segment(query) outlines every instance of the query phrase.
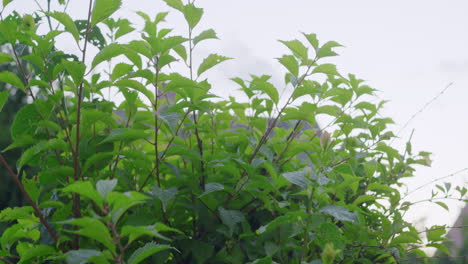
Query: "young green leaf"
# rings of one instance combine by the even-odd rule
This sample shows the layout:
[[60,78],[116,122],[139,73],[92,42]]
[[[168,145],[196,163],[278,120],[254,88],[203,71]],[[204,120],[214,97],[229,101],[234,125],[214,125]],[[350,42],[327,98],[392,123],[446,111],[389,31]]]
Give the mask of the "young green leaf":
[[333,64],[322,64],[317,66],[313,69],[312,73],[323,73],[329,75],[335,75],[339,76],[340,75],[337,71],[336,66]]
[[157,253],[161,251],[171,249],[171,247],[167,245],[164,245],[158,244],[154,242],[149,242],[144,245],[144,246],[139,248],[132,253],[127,262],[129,264],[137,264],[141,262],[152,255]]
[[308,41],[316,51],[317,51],[317,50],[319,46],[319,41],[317,39],[316,34],[309,34],[303,33],[304,37],[305,36]]
[[121,7],[122,1],[120,0],[95,0],[92,12],[90,27],[93,27],[100,22],[108,18]]
[[224,61],[232,59],[232,58],[227,57],[215,54],[211,54],[206,58],[205,58],[198,68],[197,75],[199,76],[204,72],[209,69]]
[[297,77],[299,74],[299,64],[293,55],[285,55],[277,60],[292,74]]
[[201,8],[196,8],[194,4],[190,3],[190,4],[185,5],[182,12],[183,12],[185,18],[191,30],[192,29],[199,23],[199,22],[203,14],[203,9]]
[[317,53],[317,58],[321,58],[331,56],[336,56],[337,54],[332,49],[332,48],[337,47],[342,47],[342,45],[334,41],[328,41],[321,47],[320,48]]
[[78,29],[77,28],[71,17],[66,13],[55,11],[53,12],[48,12],[45,14],[53,18],[62,24],[67,32],[68,32],[72,35],[76,42],[78,42],[80,38]]
[[294,56],[302,60],[307,60],[308,58],[308,51],[307,47],[304,46],[302,42],[298,40],[294,40],[288,41],[279,40],[279,41],[291,50]]
[[173,8],[182,12],[183,12],[184,6],[183,2],[180,0],[163,0],[167,5]]
[[194,39],[193,37],[193,42],[194,46],[198,44],[201,41],[209,39],[218,39],[218,38],[215,31],[213,29],[209,29],[202,32],[197,36]]

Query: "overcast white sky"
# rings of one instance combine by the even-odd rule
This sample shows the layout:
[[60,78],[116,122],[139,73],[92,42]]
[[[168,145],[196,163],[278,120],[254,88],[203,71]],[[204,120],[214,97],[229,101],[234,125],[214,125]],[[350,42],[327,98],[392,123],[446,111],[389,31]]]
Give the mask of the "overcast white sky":
[[[329,0],[325,1],[303,0],[198,0],[195,4],[205,9],[205,16],[197,30],[214,28],[221,40],[207,43],[209,49],[201,47],[199,51],[202,56],[212,52],[236,58],[219,67],[209,75],[217,93],[234,94],[237,87],[227,79],[237,76],[246,76],[250,73],[273,75],[276,83],[280,83],[283,78],[283,69],[275,59],[287,51],[276,40],[280,39],[287,40],[301,37],[301,32],[316,33],[322,43],[329,40],[337,41],[346,47],[339,49],[340,56],[332,60],[341,73],[354,73],[360,78],[367,80],[368,84],[379,90],[378,97],[389,101],[382,115],[391,117],[397,122],[396,131],[428,102],[449,84],[454,82],[450,88],[411,122],[400,135],[405,142],[414,127],[413,149],[433,152],[433,164],[431,168],[418,167],[415,178],[407,181],[410,190],[431,181],[467,167],[468,133],[467,107],[468,87],[468,0],[410,0],[377,1],[373,0]],[[407,215],[407,219],[413,221],[425,218],[426,225],[441,224],[451,225],[464,204],[449,201],[450,213],[437,206],[428,203],[420,204]],[[170,9],[158,0],[123,0],[123,9],[115,15],[130,18],[137,24],[142,22],[133,11],[144,11],[151,15]],[[74,18],[85,18],[87,0],[72,0],[68,10]],[[167,17],[171,28],[180,29],[183,34],[185,27],[180,15],[174,11]],[[28,13],[35,8],[33,0],[15,0],[8,10],[18,7]],[[467,186],[468,171],[448,179],[455,184]],[[429,198],[431,185],[409,197],[414,201]],[[401,142],[395,142],[395,146],[401,146]],[[46,0],[37,0],[44,5]],[[62,41],[63,46],[70,45]]]

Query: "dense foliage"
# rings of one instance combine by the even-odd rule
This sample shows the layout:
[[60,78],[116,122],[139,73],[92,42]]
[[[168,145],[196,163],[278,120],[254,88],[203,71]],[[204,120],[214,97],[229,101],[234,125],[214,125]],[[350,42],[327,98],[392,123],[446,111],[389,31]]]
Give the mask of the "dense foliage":
[[[22,153],[15,166],[0,156],[0,162],[28,202],[27,206],[8,208],[0,212],[0,220],[9,224],[0,239],[0,260],[9,263],[322,263],[399,263],[409,251],[425,256],[419,247],[427,245],[440,248],[445,230],[438,228],[427,231],[427,241],[423,242],[418,231],[401,217],[411,204],[403,203],[398,190],[402,178],[413,176],[414,164],[429,165],[428,152],[413,153],[410,143],[402,154],[387,143],[395,136],[386,127],[393,121],[378,114],[384,102],[372,103],[374,90],[352,74],[343,75],[325,58],[337,55],[333,49],[342,46],[333,40],[320,44],[315,34],[303,34],[300,40],[280,41],[290,52],[277,59],[285,70],[284,80],[287,90],[282,97],[267,75],[232,79],[248,99],[242,102],[212,94],[210,81],[204,78],[205,71],[231,58],[212,53],[200,62],[191,59],[198,46],[218,37],[214,30],[197,28],[204,11],[192,2],[185,4],[180,0],[164,0],[168,5],[185,18],[188,28],[188,36],[177,36],[163,23],[168,13],[153,15],[138,13],[145,22],[138,39],[128,41],[125,36],[135,30],[129,20],[109,18],[121,6],[120,0],[91,0],[89,16],[84,20],[74,20],[64,11],[43,10],[31,15],[3,14],[0,26],[0,44],[11,47],[15,51],[18,46],[28,49],[28,55],[0,53],[0,63],[15,62],[20,72],[2,71],[0,81],[25,93],[32,103],[22,107],[15,117],[11,129],[12,143],[3,152],[21,149]],[[54,41],[63,34],[69,34],[75,42],[78,52],[69,54],[57,48]],[[188,66],[187,77],[170,69],[175,63]],[[51,27],[45,35],[36,34],[37,24]],[[91,61],[84,60],[89,49],[99,49]],[[0,109],[11,94],[0,91]],[[114,93],[120,93],[125,99],[118,103],[109,98]],[[319,118],[331,121],[318,128],[315,124]],[[12,0],[3,0],[4,7]],[[463,197],[466,189],[459,189]]]

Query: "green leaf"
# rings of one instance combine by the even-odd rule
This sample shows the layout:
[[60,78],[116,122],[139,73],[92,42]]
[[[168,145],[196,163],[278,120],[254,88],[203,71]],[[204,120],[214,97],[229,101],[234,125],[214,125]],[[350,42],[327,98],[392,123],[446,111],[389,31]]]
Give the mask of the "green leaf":
[[2,52],[0,52],[0,64],[6,63],[10,62],[14,60],[12,56],[10,54]]
[[218,183],[208,183],[206,184],[205,185],[205,191],[198,197],[200,198],[210,193],[222,190],[224,189],[224,186],[222,184]]
[[218,64],[224,61],[232,59],[232,58],[227,57],[215,54],[210,54],[207,58],[206,57],[200,65],[197,72],[197,73],[199,77],[202,73]]
[[305,177],[305,171],[303,170],[299,170],[301,171],[287,172],[282,174],[283,177],[293,184],[300,186],[303,189],[307,189],[308,183],[307,179]]
[[123,76],[131,72],[134,66],[126,63],[118,63],[114,68],[111,75],[111,80],[114,81]]
[[448,206],[444,202],[438,201],[433,202],[443,208],[448,212],[450,211]]
[[16,249],[18,252],[20,256],[20,261],[16,263],[20,264],[27,263],[32,263],[28,260],[32,260],[32,259],[36,260],[46,256],[53,255],[55,252],[55,248],[51,246],[45,245],[35,245],[27,243],[20,242],[17,246]]
[[177,45],[179,46],[176,46],[172,49],[185,61],[187,61],[187,52],[185,46],[181,45]]
[[245,220],[244,219],[244,214],[241,212],[237,210],[227,210],[221,207],[219,207],[218,212],[219,210],[220,217],[224,225],[226,225],[229,229],[231,233],[236,225],[236,224],[240,223]]
[[167,203],[174,199],[178,192],[178,191],[177,187],[174,186],[168,189],[164,190],[160,188],[157,186],[153,186],[151,190],[152,195],[160,200],[162,204],[163,210],[166,211]]
[[128,192],[124,193],[114,192],[109,192],[105,200],[111,205],[112,209],[112,222],[117,223],[121,216],[130,208],[136,205],[146,202],[144,201],[150,198],[145,195],[137,192]]
[[114,85],[120,88],[131,88],[141,93],[146,96],[146,98],[151,102],[155,101],[154,100],[154,96],[153,92],[140,82],[130,79],[121,79],[114,83]]
[[317,39],[316,34],[309,34],[303,33],[303,34],[315,50],[317,50],[319,46],[319,41]]
[[184,6],[183,2],[180,0],[164,0],[164,3],[165,1],[167,5],[173,8],[182,12],[183,12]]
[[64,60],[60,63],[64,66],[65,69],[72,78],[74,82],[77,86],[80,85],[83,80],[86,69],[86,65],[81,62],[80,62]]
[[123,141],[128,142],[140,139],[144,139],[148,137],[150,135],[144,130],[132,128],[117,128],[112,130],[111,131],[109,135],[109,136],[104,139],[101,143],[119,141]]
[[13,86],[17,87],[23,91],[25,91],[25,87],[23,83],[17,75],[11,72],[7,71],[2,71],[4,72],[0,72],[0,82],[2,82],[10,84]]
[[129,245],[130,244],[138,238],[145,235],[165,240],[170,241],[170,239],[162,235],[156,230],[155,225],[143,226],[135,226],[125,225],[125,227],[124,225],[120,234],[122,236],[129,236],[128,241]]
[[124,54],[124,49],[123,45],[115,43],[112,43],[105,47],[101,50],[99,52],[94,58],[92,62],[92,67],[90,68],[94,68],[101,63],[105,61],[108,61],[117,56]]
[[339,73],[337,72],[336,65],[332,64],[323,64],[319,65],[313,69],[312,73],[323,73],[329,75],[335,75],[339,76]]
[[127,262],[130,264],[137,264],[141,262],[150,256],[161,251],[171,249],[171,247],[167,245],[164,245],[158,244],[154,242],[150,242],[141,247],[134,251],[132,255],[129,258]]
[[332,49],[332,48],[337,47],[342,47],[342,45],[334,41],[328,41],[321,47],[320,48],[317,53],[317,58],[321,58],[331,56],[336,56],[337,54]]
[[5,7],[14,0],[3,0],[3,7]]
[[40,185],[41,184],[50,184],[60,182],[61,182],[65,183],[67,178],[72,176],[74,172],[73,168],[69,166],[56,166],[51,168],[45,169],[40,172],[38,176]]
[[285,55],[277,60],[292,74],[297,77],[299,74],[299,64],[293,55]]
[[213,29],[209,29],[200,33],[199,35],[194,38],[193,37],[193,42],[194,46],[198,44],[200,41],[210,39],[218,39],[218,38],[215,31]]
[[418,243],[420,240],[420,238],[410,232],[402,232],[396,237],[392,240],[391,245],[403,244],[412,243]]
[[338,206],[332,205],[328,205],[324,207],[319,211],[321,212],[332,216],[338,220],[342,221],[346,221],[353,222],[353,223],[357,222],[357,215],[355,212],[351,212],[345,207]]
[[279,40],[279,42],[280,42],[290,49],[295,57],[299,58],[302,60],[307,60],[308,58],[308,51],[307,47],[304,46],[303,43],[298,40],[294,40],[288,41]]
[[195,7],[196,6],[192,4],[188,4],[184,6],[183,11],[182,11],[187,22],[191,30],[192,29],[199,23],[199,22],[203,14],[203,10],[204,9]]
[[36,110],[36,106],[34,104],[30,104],[25,106],[20,109],[16,115],[12,125],[10,129],[11,129],[11,135],[14,140],[18,139],[22,135],[34,135],[37,127],[37,122],[42,119],[39,114]]
[[113,179],[109,180],[99,180],[96,184],[96,188],[99,193],[103,199],[106,199],[107,194],[113,190],[117,185],[118,182],[117,179]]
[[120,0],[95,0],[92,12],[90,27],[93,27],[100,22],[108,18],[109,17],[121,7],[122,1]]
[[41,141],[36,144],[32,147],[29,148],[25,151],[23,153],[20,158],[18,162],[18,167],[20,168],[22,167],[30,161],[36,155],[45,150],[54,149],[66,151],[68,148],[68,146],[63,140],[55,138],[47,141]]
[[55,11],[53,12],[46,12],[47,15],[53,18],[62,24],[67,32],[71,33],[76,42],[78,42],[80,38],[79,32],[72,18],[66,13]]
[[442,236],[446,234],[446,227],[444,226],[434,225],[426,231],[428,241],[442,241],[447,239]]
[[81,228],[77,231],[71,231],[74,233],[90,238],[99,242],[105,246],[114,253],[115,251],[115,245],[113,244],[113,240],[107,227],[98,219],[91,218],[87,217],[82,217],[84,218],[73,219],[60,222],[58,224],[76,225]]
[[9,91],[7,90],[0,92],[0,112],[2,111],[3,107],[8,100],[9,96]]
[[22,207],[6,208],[1,211],[0,214],[0,222],[5,222],[19,220],[29,220],[33,222],[37,221],[38,219],[34,214],[34,209],[30,206],[24,206]]
[[61,190],[63,191],[61,192],[68,193],[70,192],[79,194],[93,201],[97,204],[101,206],[103,205],[103,199],[101,195],[100,194],[89,181],[77,181],[75,182],[70,184]]
[[99,256],[103,253],[101,251],[88,249],[79,249],[81,250],[76,250],[68,251],[65,255],[67,264],[84,264],[89,263],[88,261],[91,257],[95,256]]

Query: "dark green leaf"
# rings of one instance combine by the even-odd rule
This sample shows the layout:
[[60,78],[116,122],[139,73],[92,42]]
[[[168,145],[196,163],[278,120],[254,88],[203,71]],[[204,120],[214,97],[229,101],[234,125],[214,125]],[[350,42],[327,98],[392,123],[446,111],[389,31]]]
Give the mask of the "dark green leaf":
[[112,130],[111,131],[109,135],[109,136],[104,139],[101,143],[119,141],[123,141],[128,142],[140,139],[144,139],[148,137],[150,135],[144,130],[132,128],[117,128]]
[[0,112],[2,111],[3,107],[8,100],[9,96],[9,91],[5,90],[6,91],[1,91],[0,94]]
[[[61,224],[77,225],[81,228],[77,231],[73,231],[74,233],[90,238],[99,242],[105,246],[114,253],[115,251],[115,245],[113,244],[113,240],[107,227],[98,219],[86,217],[82,217],[84,218],[73,219],[65,221],[59,222]],[[96,192],[98,196],[100,195]],[[85,191],[87,190],[82,190]]]
[[232,231],[236,225],[236,224],[240,223],[245,220],[244,219],[244,214],[241,212],[237,210],[227,210],[221,207],[217,210],[219,210],[220,217],[223,223],[224,224]]
[[67,264],[84,264],[89,263],[88,261],[91,257],[95,256],[99,256],[103,253],[101,251],[88,249],[79,249],[81,250],[76,250],[68,251],[66,254],[66,260]]
[[164,190],[156,186],[153,186],[151,191],[152,195],[160,200],[162,204],[163,209],[165,212],[168,202],[169,202],[174,199],[178,192],[178,191],[177,187],[172,187],[168,189]]
[[208,183],[206,184],[205,185],[205,191],[200,195],[199,196],[200,198],[210,193],[217,191],[223,190],[224,188],[224,186],[222,184],[218,183]]

